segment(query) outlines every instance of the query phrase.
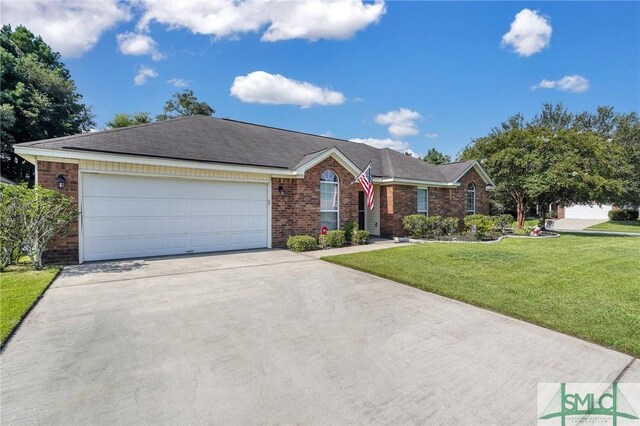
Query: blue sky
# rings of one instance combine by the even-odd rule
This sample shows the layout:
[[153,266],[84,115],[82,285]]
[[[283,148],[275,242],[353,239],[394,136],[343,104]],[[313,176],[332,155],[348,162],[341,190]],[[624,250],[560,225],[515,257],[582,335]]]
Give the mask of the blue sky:
[[[27,0],[3,0],[3,23],[24,24],[59,51],[101,128],[116,112],[160,112],[165,101],[179,89],[169,80],[178,79],[216,109],[216,116],[361,141],[424,154],[431,146],[453,156],[473,138],[481,136],[517,111],[531,117],[546,102],[562,102],[572,111],[594,110],[599,105],[610,105],[620,112],[640,111],[640,2],[415,2],[360,3],[356,0],[334,0],[334,10],[320,0],[292,4],[246,1],[241,8],[224,0],[194,0],[190,7],[179,7],[176,0],[140,0],[133,5],[113,0],[99,2]],[[141,70],[146,70],[148,78],[133,82]]]

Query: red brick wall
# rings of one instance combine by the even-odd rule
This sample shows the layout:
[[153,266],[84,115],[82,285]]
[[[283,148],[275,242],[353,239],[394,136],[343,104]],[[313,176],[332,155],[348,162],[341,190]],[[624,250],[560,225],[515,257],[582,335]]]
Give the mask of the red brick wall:
[[404,216],[417,213],[417,189],[415,186],[397,185],[389,185],[387,186],[381,186],[380,219],[381,231],[381,236],[387,237],[404,236],[404,231],[402,224],[402,219]]
[[[447,217],[455,217],[464,218],[466,214],[466,192],[468,184],[472,182],[476,185],[476,214],[489,214],[489,195],[486,189],[486,184],[474,168],[472,169],[461,178],[459,187],[451,188],[429,188],[429,214]],[[417,213],[417,187],[404,185],[390,185],[381,187],[380,207],[381,211],[381,237],[392,237],[405,235],[402,225],[402,218],[407,215]]]
[[475,170],[476,169],[472,169],[464,175],[460,181],[460,186],[456,188],[429,188],[429,214],[434,215],[439,215],[445,217],[456,217],[463,218],[466,214],[466,194],[468,183],[474,183],[476,188],[476,214],[489,214],[489,194],[486,188],[486,184]]
[[[38,184],[45,188],[55,190],[64,194],[72,198],[78,203],[78,165],[74,164],[43,161],[37,161],[37,174]],[[74,221],[69,226],[67,231],[64,236],[58,236],[53,238],[48,245],[49,249],[43,254],[43,261],[47,263],[60,263],[65,264],[78,263],[79,259],[79,245],[78,222]],[[64,189],[58,189],[56,181],[57,177],[62,174],[66,180]]]
[[[354,176],[333,158],[329,157],[317,165],[306,171],[304,179],[290,179],[272,178],[272,247],[283,247],[290,235],[304,234],[316,236],[320,233],[320,176],[322,172],[328,169],[336,173],[339,179],[339,218],[341,227],[350,219],[358,221],[357,208],[359,185],[351,185]],[[280,184],[284,187],[285,194],[280,196],[279,189]]]

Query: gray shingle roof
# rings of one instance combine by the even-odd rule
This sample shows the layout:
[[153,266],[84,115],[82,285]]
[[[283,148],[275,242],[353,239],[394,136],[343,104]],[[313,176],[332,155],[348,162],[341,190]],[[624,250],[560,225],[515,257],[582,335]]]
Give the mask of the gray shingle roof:
[[19,146],[67,151],[80,151],[132,155],[151,157],[280,168],[293,170],[330,148],[336,147],[355,164],[363,170],[371,160],[373,176],[411,179],[438,182],[453,182],[472,162],[465,162],[436,166],[389,149],[379,149],[360,143],[264,126],[232,120],[201,116],[191,116],[176,119],[117,129],[82,134],[20,144]]

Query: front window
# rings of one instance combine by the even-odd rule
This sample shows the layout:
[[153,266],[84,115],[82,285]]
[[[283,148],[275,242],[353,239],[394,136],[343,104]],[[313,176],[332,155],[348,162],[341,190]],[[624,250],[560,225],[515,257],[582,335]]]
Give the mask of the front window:
[[338,229],[339,199],[339,184],[337,175],[333,171],[327,170],[322,173],[320,180],[320,226],[325,226],[330,230],[334,230]]
[[475,214],[476,193],[476,189],[474,183],[470,183],[467,188],[466,203],[467,214]]
[[418,214],[424,214],[425,216],[428,215],[428,189],[423,189],[419,188],[418,190],[417,188],[417,210]]

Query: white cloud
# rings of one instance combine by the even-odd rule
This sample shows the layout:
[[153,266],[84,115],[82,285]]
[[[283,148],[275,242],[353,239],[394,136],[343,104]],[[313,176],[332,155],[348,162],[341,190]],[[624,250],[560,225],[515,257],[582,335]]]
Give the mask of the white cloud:
[[35,34],[41,36],[46,43],[65,57],[78,57],[93,48],[103,33],[112,27],[118,22],[129,20],[130,15],[127,7],[117,0],[10,0],[2,2],[1,22],[12,26],[23,25]]
[[557,80],[549,80],[543,79],[539,84],[532,86],[532,91],[540,88],[547,89],[556,89],[562,91],[576,93],[582,93],[588,90],[590,86],[589,81],[585,78],[579,75],[569,75]]
[[383,139],[369,138],[354,138],[349,140],[352,142],[363,143],[379,149],[388,148],[396,151],[403,152],[409,150],[409,144],[400,140],[393,139],[387,138]]
[[149,78],[154,78],[158,76],[158,73],[154,69],[141,65],[138,72],[134,79],[134,85],[144,85]]
[[152,59],[155,61],[166,59],[166,56],[159,51],[157,44],[153,38],[148,35],[139,33],[128,32],[116,35],[119,51],[126,55],[134,55],[138,56],[145,55],[151,55]]
[[138,24],[138,29],[146,29],[153,20],[173,28],[186,28],[194,33],[212,35],[218,38],[233,37],[245,32],[259,32],[263,30],[262,41],[276,41],[300,38],[309,40],[328,39],[343,39],[348,38],[369,25],[377,23],[386,10],[384,1],[378,0],[374,3],[364,3],[360,0],[310,0],[298,1],[274,0],[193,0],[186,1],[168,0],[140,0],[139,4],[143,10],[143,15]]
[[548,18],[540,15],[536,12],[526,8],[516,14],[514,20],[511,24],[509,32],[503,35],[502,42],[503,46],[509,45],[521,56],[527,57],[539,52],[549,45],[552,32],[552,28]]
[[405,108],[401,108],[398,110],[390,111],[384,114],[378,114],[375,118],[375,122],[382,125],[388,125],[388,131],[392,136],[399,137],[413,135],[417,134],[419,130],[415,122],[423,117],[417,112]]
[[167,83],[172,85],[175,87],[180,88],[184,88],[189,86],[190,82],[190,80],[183,79],[179,78],[173,78],[169,80],[167,80]]
[[428,139],[435,139],[439,137],[440,135],[437,133],[429,133],[424,136]]
[[307,108],[315,104],[320,105],[336,105],[344,103],[345,98],[342,93],[319,87],[307,82],[303,82],[290,79],[278,74],[272,74],[262,71],[254,71],[245,76],[236,76],[230,90],[231,94],[246,103],[255,103],[280,105],[285,104],[296,105]]

